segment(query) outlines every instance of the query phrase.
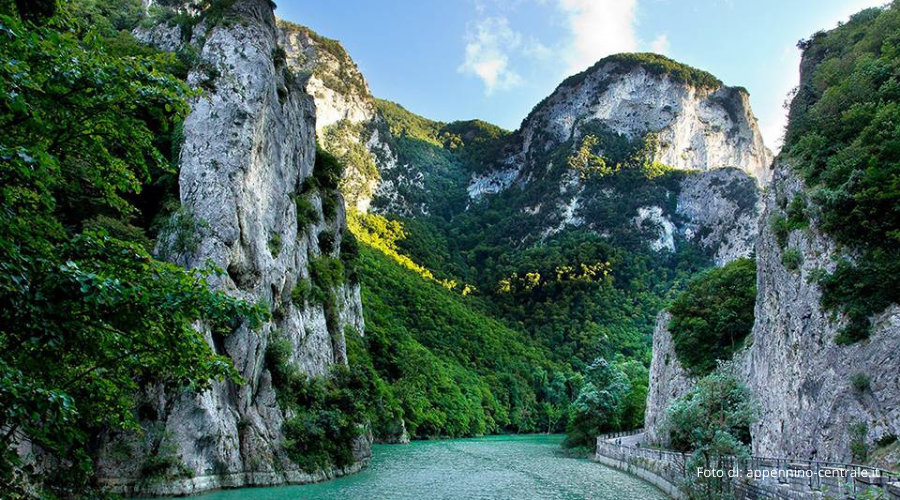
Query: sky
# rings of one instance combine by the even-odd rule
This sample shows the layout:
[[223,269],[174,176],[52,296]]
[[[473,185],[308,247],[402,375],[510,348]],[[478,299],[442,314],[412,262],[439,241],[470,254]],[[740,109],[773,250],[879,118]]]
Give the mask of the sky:
[[604,56],[621,52],[656,52],[712,73],[729,85],[746,87],[766,144],[777,151],[786,121],[785,99],[798,80],[799,51],[795,44],[820,29],[829,29],[863,8],[882,5],[887,0],[381,0],[279,0],[276,16],[310,27],[320,34],[340,41],[360,68],[375,96],[397,102],[415,113],[435,120],[448,121],[478,118],[514,131],[535,104],[551,93],[565,77],[585,69]]

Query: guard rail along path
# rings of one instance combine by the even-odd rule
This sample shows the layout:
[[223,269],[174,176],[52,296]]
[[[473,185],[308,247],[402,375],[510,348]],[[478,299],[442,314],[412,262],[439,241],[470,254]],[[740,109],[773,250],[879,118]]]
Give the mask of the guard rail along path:
[[[760,500],[764,499],[787,500],[900,500],[900,477],[896,472],[855,464],[759,457],[754,457],[745,460],[724,459],[717,469],[730,472],[731,480],[727,482],[737,500]],[[691,455],[684,453],[641,447],[643,434],[642,430],[614,433],[598,437],[595,461],[635,475],[655,485],[674,499],[681,500],[687,498],[679,487],[697,470],[687,470],[685,466]]]

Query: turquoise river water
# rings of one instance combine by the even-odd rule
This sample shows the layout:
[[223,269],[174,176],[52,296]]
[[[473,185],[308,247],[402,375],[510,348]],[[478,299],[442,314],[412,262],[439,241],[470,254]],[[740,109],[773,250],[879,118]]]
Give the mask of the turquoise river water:
[[526,435],[414,442],[408,445],[379,445],[374,447],[374,456],[370,466],[358,474],[319,484],[219,491],[197,496],[198,500],[509,500],[662,500],[666,498],[661,492],[643,481],[585,459],[567,457],[559,449],[562,436]]

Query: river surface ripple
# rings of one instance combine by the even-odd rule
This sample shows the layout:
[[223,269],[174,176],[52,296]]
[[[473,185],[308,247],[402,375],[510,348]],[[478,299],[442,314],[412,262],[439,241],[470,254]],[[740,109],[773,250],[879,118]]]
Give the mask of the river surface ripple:
[[450,440],[417,441],[407,445],[376,445],[371,465],[358,474],[318,484],[218,491],[193,497],[199,500],[502,500],[662,500],[666,498],[659,490],[636,478],[585,459],[567,457],[559,449],[562,436],[519,435]]

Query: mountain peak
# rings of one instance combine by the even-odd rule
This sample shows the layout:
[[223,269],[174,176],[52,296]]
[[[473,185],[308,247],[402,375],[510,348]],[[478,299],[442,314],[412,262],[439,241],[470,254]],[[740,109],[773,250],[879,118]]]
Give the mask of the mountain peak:
[[526,183],[543,177],[550,159],[548,152],[562,148],[572,150],[588,135],[602,136],[596,153],[604,157],[613,143],[639,141],[651,134],[655,136],[655,150],[649,152],[653,160],[675,169],[704,171],[725,167],[736,167],[752,175],[761,186],[769,182],[772,155],[764,144],[745,89],[726,86],[712,74],[686,65],[660,55],[648,53],[624,53],[605,57],[588,69],[564,80],[553,93],[538,104],[523,122],[505,156],[487,174],[472,179],[468,190],[472,198],[504,190],[512,183]]
[[641,68],[650,73],[659,76],[666,76],[677,82],[700,88],[717,89],[724,86],[722,81],[710,73],[679,62],[662,55],[654,53],[618,53],[603,58],[587,69],[569,77],[561,83],[560,87],[576,85],[582,81],[590,74],[600,71],[610,74],[625,74]]

